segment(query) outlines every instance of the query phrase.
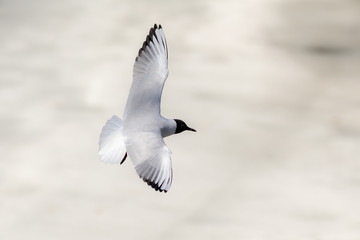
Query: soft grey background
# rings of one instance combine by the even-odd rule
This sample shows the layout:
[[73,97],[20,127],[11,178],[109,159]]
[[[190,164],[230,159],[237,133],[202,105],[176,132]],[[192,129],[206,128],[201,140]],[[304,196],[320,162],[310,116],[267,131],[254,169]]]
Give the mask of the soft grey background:
[[[1,0],[0,6],[0,240],[45,239],[220,239],[253,240],[257,239],[360,240],[360,2],[355,0],[304,0],[184,1],[121,1],[117,0],[89,1]],[[113,114],[122,115],[132,78],[132,69],[135,56],[153,23],[162,23],[168,41],[170,74],[163,93],[162,112],[164,116],[183,119],[199,133],[182,133],[166,139],[167,144],[173,151],[174,184],[167,194],[155,192],[140,180],[128,159],[122,167],[102,164],[97,158],[98,138],[103,125]]]

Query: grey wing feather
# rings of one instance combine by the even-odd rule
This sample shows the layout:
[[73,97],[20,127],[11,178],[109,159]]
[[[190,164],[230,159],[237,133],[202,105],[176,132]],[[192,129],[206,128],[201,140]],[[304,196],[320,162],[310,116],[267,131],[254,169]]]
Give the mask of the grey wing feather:
[[133,71],[133,80],[129,95],[124,114],[124,119],[129,116],[137,116],[141,114],[143,116],[147,114],[160,114],[160,108],[161,96],[165,81],[168,75],[168,52],[167,45],[163,29],[160,24],[159,27],[155,24],[153,28],[151,28],[149,34],[140,49],[136,58]]

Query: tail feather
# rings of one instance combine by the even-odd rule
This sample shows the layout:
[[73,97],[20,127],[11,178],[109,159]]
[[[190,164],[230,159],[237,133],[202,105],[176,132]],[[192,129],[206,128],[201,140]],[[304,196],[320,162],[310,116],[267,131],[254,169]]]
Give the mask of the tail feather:
[[108,120],[102,130],[100,137],[98,154],[101,160],[106,163],[114,164],[118,164],[122,163],[125,159],[127,154],[126,153],[126,149],[122,132],[123,127],[121,119],[115,115],[110,119]]

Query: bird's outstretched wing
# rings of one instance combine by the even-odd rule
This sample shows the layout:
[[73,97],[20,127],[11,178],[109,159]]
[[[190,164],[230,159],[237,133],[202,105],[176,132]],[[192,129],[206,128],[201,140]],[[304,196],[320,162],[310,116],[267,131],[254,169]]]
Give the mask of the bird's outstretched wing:
[[171,152],[164,142],[163,139],[159,133],[151,132],[139,132],[132,136],[128,136],[126,148],[131,160],[132,161],[139,176],[149,185],[157,191],[163,191],[167,192],[171,186],[172,180],[172,165],[170,156]]
[[165,81],[168,75],[168,51],[165,36],[162,27],[155,24],[151,29],[136,58],[133,73],[133,80],[124,113],[124,122],[126,126],[126,139],[125,143],[127,152],[139,176],[153,188],[158,191],[168,191],[172,181],[172,170],[170,152],[164,142],[159,129],[150,127],[157,125],[161,119],[160,112],[160,108],[161,96]]
[[160,108],[161,96],[164,84],[168,74],[168,51],[165,36],[162,27],[155,24],[151,29],[145,41],[139,51],[135,61],[133,72],[133,80],[126,106],[124,113],[124,118],[136,116],[143,116],[156,114],[160,115]]

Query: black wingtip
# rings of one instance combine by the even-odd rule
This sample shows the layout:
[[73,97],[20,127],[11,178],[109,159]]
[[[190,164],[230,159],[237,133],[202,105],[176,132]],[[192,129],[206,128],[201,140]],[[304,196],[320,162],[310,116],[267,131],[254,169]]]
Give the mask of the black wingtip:
[[[146,46],[148,46],[149,45],[152,40],[153,42],[154,36],[157,41],[159,41],[159,40],[156,35],[155,32],[156,29],[162,29],[162,28],[161,24],[157,25],[158,24],[154,24],[154,26],[149,30],[149,34],[147,35],[146,39],[143,43],[142,47],[140,48],[138,52],[138,56],[140,56],[142,52],[146,50]],[[162,43],[167,49],[167,44],[163,42]],[[135,61],[138,61],[138,57],[136,57]],[[168,55],[167,56],[168,58]]]
[[145,41],[144,40],[142,47],[142,48],[144,51],[147,45],[147,42]]
[[155,33],[155,31],[156,27],[155,29],[156,24],[153,26],[155,27],[150,29],[148,37],[150,37],[151,40],[155,37],[158,42],[158,39]]
[[163,183],[159,184],[157,184],[148,179],[144,178],[141,179],[145,182],[150,186],[156,191],[167,193],[167,190],[165,190],[161,189],[161,187],[165,181]]
[[150,28],[148,36],[149,35],[151,38],[155,33],[155,29],[154,28]]
[[152,40],[152,39],[149,34],[146,39],[147,46],[148,45],[149,45]]

